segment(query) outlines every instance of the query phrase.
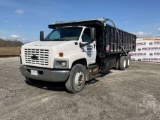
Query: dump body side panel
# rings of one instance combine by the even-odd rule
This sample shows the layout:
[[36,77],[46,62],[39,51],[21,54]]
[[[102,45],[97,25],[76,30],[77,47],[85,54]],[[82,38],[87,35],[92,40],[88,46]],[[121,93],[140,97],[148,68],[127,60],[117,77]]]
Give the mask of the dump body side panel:
[[126,52],[135,51],[136,45],[136,36],[132,34],[116,28],[107,24],[106,23],[105,32],[105,37],[104,41],[106,41],[106,52],[110,53],[114,53],[121,52],[122,50],[122,49]]

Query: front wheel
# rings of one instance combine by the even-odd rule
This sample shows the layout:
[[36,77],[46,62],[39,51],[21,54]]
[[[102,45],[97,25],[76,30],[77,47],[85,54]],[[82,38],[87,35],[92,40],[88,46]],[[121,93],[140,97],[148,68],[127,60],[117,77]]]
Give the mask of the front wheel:
[[67,90],[72,93],[77,93],[79,92],[84,88],[86,79],[86,73],[85,75],[86,71],[86,70],[84,66],[80,64],[76,64],[76,66],[75,64],[71,70],[69,78],[65,84]]

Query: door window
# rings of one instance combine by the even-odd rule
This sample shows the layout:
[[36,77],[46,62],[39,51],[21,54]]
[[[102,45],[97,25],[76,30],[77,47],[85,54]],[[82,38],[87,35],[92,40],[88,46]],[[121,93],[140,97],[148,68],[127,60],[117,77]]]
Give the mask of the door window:
[[91,42],[91,40],[90,29],[88,28],[86,28],[83,33],[82,38],[82,42]]

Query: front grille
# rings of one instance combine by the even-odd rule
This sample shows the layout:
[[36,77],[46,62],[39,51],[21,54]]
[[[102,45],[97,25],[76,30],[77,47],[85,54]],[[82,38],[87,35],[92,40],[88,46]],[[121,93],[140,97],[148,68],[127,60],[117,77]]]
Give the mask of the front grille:
[[47,49],[24,49],[25,61],[26,64],[36,65],[47,66],[49,65],[49,50]]

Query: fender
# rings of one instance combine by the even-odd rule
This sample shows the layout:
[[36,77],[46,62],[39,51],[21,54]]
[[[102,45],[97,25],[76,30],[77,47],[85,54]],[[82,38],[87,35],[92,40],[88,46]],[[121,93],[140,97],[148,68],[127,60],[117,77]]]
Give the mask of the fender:
[[[82,52],[78,52],[70,54],[69,54],[65,56],[65,57],[69,59],[69,69],[71,69],[73,63],[78,60],[82,59],[86,59],[86,58],[84,53]],[[88,61],[86,60],[87,62],[87,67],[88,65]]]

